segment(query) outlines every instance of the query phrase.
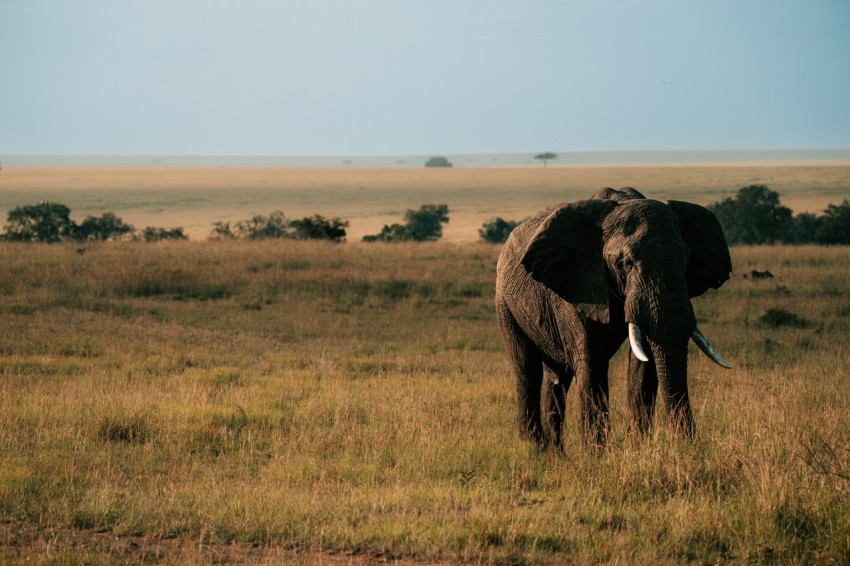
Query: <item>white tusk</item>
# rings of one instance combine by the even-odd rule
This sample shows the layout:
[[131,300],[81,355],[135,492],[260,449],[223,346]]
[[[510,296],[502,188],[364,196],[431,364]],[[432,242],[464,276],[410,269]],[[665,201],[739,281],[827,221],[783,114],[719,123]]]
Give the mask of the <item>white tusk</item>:
[[629,340],[632,351],[637,359],[643,362],[648,362],[649,359],[642,347],[642,336],[639,327],[633,323],[629,323]]
[[713,361],[720,366],[729,369],[733,366],[721,356],[717,352],[700,331],[698,328],[695,328],[692,334],[692,339],[701,350]]

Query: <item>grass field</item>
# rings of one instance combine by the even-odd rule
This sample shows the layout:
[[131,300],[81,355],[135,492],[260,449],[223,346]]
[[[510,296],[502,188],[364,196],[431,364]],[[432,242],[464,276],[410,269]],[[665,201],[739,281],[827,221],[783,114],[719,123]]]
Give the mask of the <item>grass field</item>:
[[[605,453],[586,454],[577,433],[576,394],[570,394],[566,458],[537,450],[517,438],[513,382],[495,325],[492,303],[497,247],[474,243],[480,223],[493,217],[522,218],[559,201],[586,198],[599,186],[635,185],[652,197],[711,203],[750,183],[767,183],[796,211],[817,211],[850,196],[850,166],[747,166],[730,167],[578,167],[463,169],[109,168],[4,168],[0,173],[0,211],[46,199],[68,204],[76,219],[110,210],[137,226],[183,226],[195,241],[149,245],[134,243],[74,246],[0,244],[0,562],[367,562],[379,560],[496,563],[739,561],[845,563],[850,559],[850,400],[847,393],[850,358],[850,248],[734,248],[734,280],[694,302],[701,328],[736,369],[722,371],[693,350],[690,382],[699,432],[694,442],[680,442],[661,424],[652,438],[639,441],[625,435],[624,350],[612,367],[612,437]],[[279,209],[294,218],[314,213],[351,219],[348,245],[297,242],[204,242],[214,220],[238,220]],[[440,243],[413,245],[353,244],[425,202],[449,204],[451,220]],[[752,282],[740,276],[751,269],[772,271],[776,279]]]
[[[517,438],[513,386],[491,308],[498,246],[468,243],[341,245],[285,241],[136,243],[77,246],[0,245],[0,559],[3,563],[282,561],[334,562],[385,560],[522,564],[581,562],[678,563],[687,562],[847,563],[850,558],[850,370],[850,248],[734,248],[735,278],[693,303],[702,329],[735,368],[723,371],[692,349],[690,383],[699,434],[693,442],[679,441],[660,423],[651,439],[626,437],[625,350],[617,354],[612,369],[612,434],[604,453],[585,453],[578,435],[574,392],[570,394],[565,457],[539,451]],[[740,273],[769,269],[777,278],[766,281],[744,280]],[[309,202],[309,212],[328,213]]]
[[828,203],[838,204],[850,195],[850,166],[846,165],[775,165],[698,166],[543,167],[466,169],[386,168],[296,168],[224,167],[219,168],[131,167],[4,167],[0,173],[0,214],[4,215],[15,206],[49,200],[69,205],[77,222],[87,215],[112,211],[140,230],[147,226],[171,228],[181,226],[192,239],[206,239],[215,221],[241,221],[251,216],[281,210],[292,219],[318,213],[327,217],[339,216],[350,220],[349,239],[358,242],[363,235],[377,233],[383,225],[401,221],[404,212],[426,203],[449,204],[451,221],[445,229],[445,239],[451,242],[473,242],[482,223],[497,216],[518,220],[559,202],[588,198],[600,186],[635,186],[652,198],[685,200],[704,205],[734,194],[740,187],[755,183],[766,184],[780,193],[783,203],[798,212],[821,212]]

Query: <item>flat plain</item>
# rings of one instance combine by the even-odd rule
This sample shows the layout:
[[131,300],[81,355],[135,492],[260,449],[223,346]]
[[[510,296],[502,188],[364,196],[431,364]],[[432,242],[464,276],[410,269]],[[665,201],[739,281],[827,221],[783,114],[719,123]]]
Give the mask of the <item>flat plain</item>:
[[850,165],[792,165],[580,167],[576,166],[461,168],[311,168],[215,167],[195,168],[173,167],[7,167],[0,171],[0,214],[18,205],[48,200],[68,205],[76,218],[112,211],[140,230],[146,226],[183,227],[191,239],[206,239],[216,221],[236,221],[281,209],[290,219],[315,214],[350,219],[350,240],[360,240],[363,235],[377,233],[382,225],[400,221],[405,211],[429,203],[449,205],[451,221],[444,230],[445,241],[470,243],[478,238],[477,229],[491,218],[521,219],[559,202],[588,198],[598,187],[634,186],[651,198],[685,200],[705,205],[734,194],[740,187],[760,182],[779,192],[785,205],[797,212],[820,212],[829,204],[850,197]]
[[[850,247],[735,247],[732,252],[735,275],[725,286],[693,301],[700,327],[735,368],[723,371],[692,348],[689,377],[699,434],[687,443],[670,434],[660,409],[650,438],[628,436],[624,385],[625,349],[611,363],[612,430],[604,452],[585,450],[579,437],[575,393],[569,394],[565,457],[522,442],[515,427],[514,384],[495,324],[492,301],[498,246],[472,242],[480,218],[521,217],[559,201],[586,197],[600,185],[633,185],[654,197],[710,202],[748,183],[764,183],[781,192],[783,202],[813,211],[848,197],[848,168],[619,169],[564,171],[550,169],[386,172],[374,170],[220,171],[132,170],[142,189],[122,171],[75,171],[28,172],[11,190],[7,168],[1,172],[3,207],[38,194],[68,204],[77,214],[112,210],[131,222],[189,225],[171,206],[185,198],[184,212],[204,223],[282,208],[289,216],[316,213],[349,217],[364,233],[424,202],[448,202],[452,221],[470,229],[433,244],[383,244],[259,241],[124,242],[78,245],[0,244],[0,563],[230,562],[543,564],[605,562],[652,563],[846,563],[850,558],[850,349]],[[759,282],[742,278],[750,269],[770,270],[776,278]]]

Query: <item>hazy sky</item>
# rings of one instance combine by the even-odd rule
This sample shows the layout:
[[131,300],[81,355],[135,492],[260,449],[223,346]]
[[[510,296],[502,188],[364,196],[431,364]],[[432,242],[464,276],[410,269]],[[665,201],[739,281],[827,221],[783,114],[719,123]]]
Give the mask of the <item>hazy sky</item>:
[[7,0],[0,0],[0,154],[135,154],[342,155],[670,149],[850,148],[850,0]]

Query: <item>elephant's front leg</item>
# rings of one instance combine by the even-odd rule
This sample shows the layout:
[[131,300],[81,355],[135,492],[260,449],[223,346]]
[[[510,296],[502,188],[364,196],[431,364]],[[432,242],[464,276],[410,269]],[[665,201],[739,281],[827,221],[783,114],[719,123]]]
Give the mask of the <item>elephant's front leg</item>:
[[588,360],[580,361],[576,369],[577,385],[579,389],[579,400],[581,411],[581,427],[585,443],[598,447],[603,447],[607,439],[609,420],[608,395],[608,359]]
[[651,358],[649,362],[642,362],[635,357],[634,353],[630,353],[627,380],[628,401],[631,421],[630,429],[644,436],[651,430],[655,404],[658,390],[658,378],[655,363]]
[[572,372],[565,368],[553,369],[546,365],[544,373],[543,394],[543,425],[549,443],[556,447],[559,451],[563,453],[562,434],[566,405],[566,396],[573,377]]

